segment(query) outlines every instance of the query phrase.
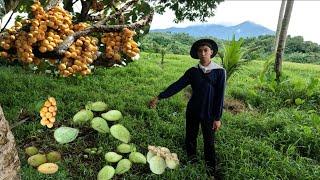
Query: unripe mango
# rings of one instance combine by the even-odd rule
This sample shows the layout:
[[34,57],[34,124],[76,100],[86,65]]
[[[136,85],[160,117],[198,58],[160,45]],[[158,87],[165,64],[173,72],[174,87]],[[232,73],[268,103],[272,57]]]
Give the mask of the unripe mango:
[[25,149],[26,154],[30,156],[32,156],[38,154],[38,149],[36,147],[32,146],[28,147]]
[[51,151],[53,152],[49,152],[46,156],[47,157],[47,161],[53,163],[61,160],[61,154],[60,153],[56,151]]
[[47,162],[46,156],[42,154],[38,154],[34,155],[28,158],[28,164],[34,167],[36,167],[42,164]]

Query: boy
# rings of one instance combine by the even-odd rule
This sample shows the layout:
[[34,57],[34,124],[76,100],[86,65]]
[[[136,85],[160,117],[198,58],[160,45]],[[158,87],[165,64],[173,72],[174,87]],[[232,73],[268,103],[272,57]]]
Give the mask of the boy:
[[204,144],[204,153],[205,159],[209,172],[215,171],[216,162],[215,159],[214,136],[214,131],[219,130],[221,123],[220,119],[222,115],[224,95],[226,79],[226,72],[223,68],[211,61],[211,59],[218,53],[218,47],[215,41],[208,39],[200,39],[193,44],[190,51],[191,58],[199,59],[199,64],[195,67],[190,67],[180,79],[172,84],[164,91],[150,101],[149,105],[151,108],[155,108],[159,100],[169,97],[177,93],[190,84],[192,88],[192,95],[188,103],[186,111],[186,131],[185,142],[187,155],[190,160],[195,160],[196,156],[197,137],[200,124],[202,129]]

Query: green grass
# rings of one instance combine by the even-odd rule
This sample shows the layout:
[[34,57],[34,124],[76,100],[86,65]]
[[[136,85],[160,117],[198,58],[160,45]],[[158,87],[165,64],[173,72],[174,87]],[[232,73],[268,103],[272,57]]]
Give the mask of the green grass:
[[[160,101],[156,110],[149,109],[147,105],[150,99],[180,77],[186,70],[198,62],[186,56],[174,55],[166,55],[164,65],[160,64],[161,55],[143,53],[141,59],[123,68],[99,68],[95,70],[94,74],[83,78],[58,78],[45,74],[36,74],[16,66],[0,66],[0,102],[8,121],[12,124],[16,123],[21,109],[32,115],[34,119],[12,129],[15,136],[22,166],[22,179],[95,179],[98,172],[106,163],[103,155],[86,158],[82,157],[84,148],[102,146],[105,152],[114,151],[119,142],[108,135],[99,134],[87,126],[80,128],[80,135],[76,140],[66,145],[59,145],[53,138],[54,129],[61,125],[76,127],[71,122],[73,115],[82,108],[89,101],[103,101],[107,103],[110,109],[117,109],[121,111],[124,117],[121,121],[132,134],[132,142],[136,144],[138,151],[146,154],[148,145],[164,146],[177,153],[182,162],[187,161],[186,156],[182,148],[184,142],[185,112],[187,101],[185,90],[169,99]],[[245,112],[234,115],[229,112],[224,113],[222,122],[224,127],[217,133],[216,140],[217,153],[219,158],[219,166],[223,175],[224,179],[320,179],[320,118],[318,112],[320,105],[320,96],[318,91],[303,104],[298,106],[293,103],[285,104],[289,91],[281,88],[277,94],[262,87],[257,78],[263,65],[263,61],[252,61],[238,71],[229,79],[226,96],[242,100],[248,107]],[[114,178],[118,179],[209,179],[205,172],[204,162],[200,160],[199,164],[182,163],[178,170],[168,170],[162,175],[152,174],[147,165],[134,165],[130,172]],[[53,175],[42,175],[25,163],[27,159],[24,152],[24,147],[31,145],[37,145],[44,153],[50,150],[57,150],[62,153],[63,159],[59,164],[59,171]],[[58,102],[58,112],[56,126],[52,129],[47,129],[39,124],[40,118],[34,108],[38,101],[46,99],[49,95],[55,97]],[[292,79],[301,79],[306,81],[311,77],[317,77],[320,72],[320,66],[291,63],[283,63],[284,72]],[[198,156],[203,159],[203,149],[202,136],[198,137]],[[301,91],[292,91],[293,95],[301,96]],[[292,83],[282,87],[291,87]]]

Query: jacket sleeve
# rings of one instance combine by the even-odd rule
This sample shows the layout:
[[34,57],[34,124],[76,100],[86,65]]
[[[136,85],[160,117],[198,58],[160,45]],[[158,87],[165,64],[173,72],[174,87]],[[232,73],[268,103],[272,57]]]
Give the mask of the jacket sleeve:
[[158,98],[161,99],[168,98],[174,95],[180,91],[188,85],[190,84],[190,68],[189,70],[185,72],[185,74],[181,77],[177,81],[172,84],[165,90],[158,95]]
[[224,102],[224,98],[226,82],[226,72],[223,68],[223,70],[219,72],[218,76],[220,77],[218,83],[217,83],[215,92],[216,92],[214,96],[214,106],[213,115],[214,121],[218,121],[220,120],[222,115]]

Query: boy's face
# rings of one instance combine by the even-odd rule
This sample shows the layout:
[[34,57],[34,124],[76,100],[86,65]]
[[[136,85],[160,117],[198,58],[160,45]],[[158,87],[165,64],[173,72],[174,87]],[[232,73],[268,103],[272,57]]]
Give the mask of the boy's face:
[[209,62],[211,58],[212,53],[213,55],[213,50],[209,47],[205,45],[201,46],[200,45],[197,51],[197,54],[201,62]]

